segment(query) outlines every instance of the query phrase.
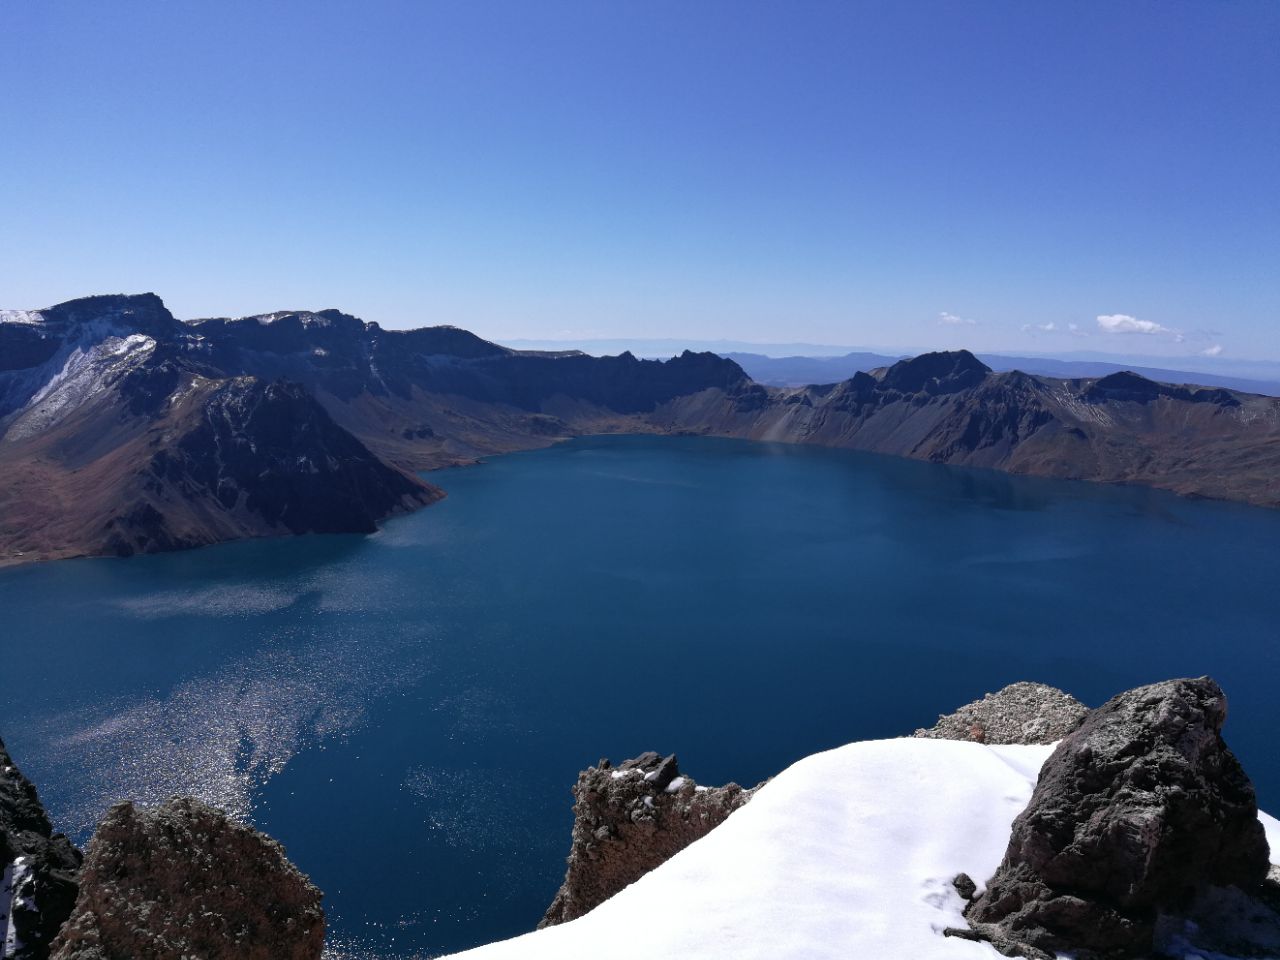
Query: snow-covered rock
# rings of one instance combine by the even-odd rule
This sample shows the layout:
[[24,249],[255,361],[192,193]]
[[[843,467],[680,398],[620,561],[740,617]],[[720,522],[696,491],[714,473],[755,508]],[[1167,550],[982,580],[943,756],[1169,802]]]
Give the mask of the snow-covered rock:
[[[1008,844],[1012,822],[1029,801],[1040,768],[1053,746],[990,746],[976,743],[906,738],[856,743],[805,758],[778,775],[721,826],[586,915],[574,921],[456,955],[471,960],[555,960],[576,956],[640,957],[686,956],[709,960],[776,960],[781,957],[961,960],[1000,956],[990,945],[942,936],[945,927],[964,927],[963,901],[951,881],[962,871],[981,883],[994,874]],[[1280,822],[1261,815],[1273,851],[1280,851]]]

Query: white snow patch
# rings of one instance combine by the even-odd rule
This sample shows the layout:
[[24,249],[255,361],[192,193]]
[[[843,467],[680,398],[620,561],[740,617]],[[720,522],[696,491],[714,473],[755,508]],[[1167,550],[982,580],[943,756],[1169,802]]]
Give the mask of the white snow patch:
[[1262,824],[1270,850],[1270,861],[1273,865],[1280,866],[1280,821],[1270,815],[1260,811],[1259,818]]
[[43,314],[38,311],[28,311],[22,310],[2,309],[0,312],[0,323],[29,324],[39,324],[44,322]]
[[673,794],[679,791],[686,781],[686,778],[682,776],[678,776],[672,780],[670,784],[666,787],[665,792],[669,794]]
[[[580,919],[455,955],[470,960],[551,960],[599,954],[603,943],[611,960],[685,955],[703,960],[906,958],[913,960],[993,960],[999,956],[990,945],[941,936],[947,926],[963,926],[963,902],[950,881],[962,871],[979,883],[993,875],[1005,851],[1013,820],[1029,801],[1038,771],[1054,746],[991,746],[962,742],[907,738],[856,743],[803,759],[774,778],[724,824]],[[1261,814],[1272,848],[1280,853],[1280,822]],[[640,930],[643,938],[618,937],[619,930]]]
[[77,408],[105,391],[114,375],[118,375],[155,350],[156,340],[141,334],[131,334],[125,337],[110,336],[88,347],[76,346],[66,358],[61,368],[33,395],[9,432],[9,439],[22,439],[43,432]]
[[20,857],[6,865],[0,877],[0,939],[0,958],[9,958],[14,956],[23,948],[23,944],[17,934],[13,913],[16,908],[29,910],[34,909],[34,903],[30,896],[30,888],[24,891],[23,887],[31,877],[31,872],[25,857]]

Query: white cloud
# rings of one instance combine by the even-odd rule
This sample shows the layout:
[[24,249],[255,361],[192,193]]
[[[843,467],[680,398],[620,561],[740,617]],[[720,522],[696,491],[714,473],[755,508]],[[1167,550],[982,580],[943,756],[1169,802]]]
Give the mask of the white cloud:
[[1033,324],[1024,324],[1021,328],[1022,332],[1030,333],[1039,332],[1053,332],[1058,330],[1057,324],[1052,321],[1046,323],[1031,325]]
[[942,325],[959,326],[966,325],[976,325],[977,321],[970,318],[964,318],[945,311],[939,314],[938,324]]
[[1200,355],[1208,357],[1218,357],[1223,351],[1223,346],[1220,344],[1214,344],[1200,351]]
[[1143,334],[1148,335],[1168,333],[1173,333],[1170,329],[1152,321],[1138,319],[1128,315],[1118,314],[1114,315],[1100,315],[1096,317],[1098,326],[1104,333],[1125,334]]

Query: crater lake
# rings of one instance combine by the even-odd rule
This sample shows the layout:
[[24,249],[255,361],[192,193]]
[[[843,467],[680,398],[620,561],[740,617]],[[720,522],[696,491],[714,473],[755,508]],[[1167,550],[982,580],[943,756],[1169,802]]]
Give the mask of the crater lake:
[[1280,673],[1280,513],[1135,488],[1046,481],[833,450],[696,438],[593,437],[429,476],[449,497],[374,534],[255,541],[125,560],[68,561],[0,570],[0,734],[63,830],[82,843],[110,803],[195,793],[268,831],[325,893],[333,960],[432,956],[533,929],[562,879],[572,820],[570,791],[579,770],[607,756],[616,762],[646,750],[678,753],[682,769],[704,784],[756,784],[803,756],[853,740],[907,735],[962,704],[1019,679],[1061,686],[1091,706],[1138,684],[1179,676],[1214,675],[1231,699],[1226,738],[1257,785],[1261,807],[1280,813],[1280,757],[1273,745],[1275,686]]

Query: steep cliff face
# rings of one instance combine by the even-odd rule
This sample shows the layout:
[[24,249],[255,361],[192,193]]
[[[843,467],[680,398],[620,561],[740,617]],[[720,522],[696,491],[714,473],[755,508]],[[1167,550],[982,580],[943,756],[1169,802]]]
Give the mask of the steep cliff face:
[[565,880],[540,924],[540,928],[563,923],[582,916],[724,822],[729,815],[749,801],[754,791],[731,784],[721,787],[702,787],[680,772],[674,754],[665,758],[651,751],[614,767],[606,760],[582,772],[575,787],[574,824]]
[[64,835],[54,833],[48,816],[32,783],[21,773],[0,740],[0,957],[4,960],[45,960],[57,931],[70,914],[77,895],[81,856]]

